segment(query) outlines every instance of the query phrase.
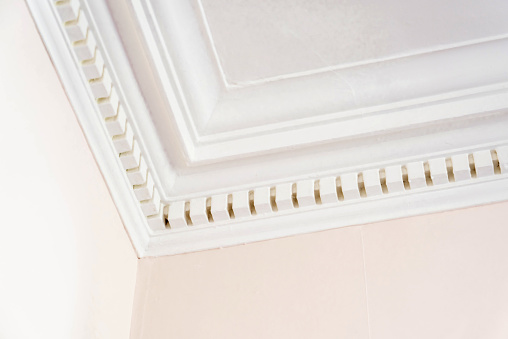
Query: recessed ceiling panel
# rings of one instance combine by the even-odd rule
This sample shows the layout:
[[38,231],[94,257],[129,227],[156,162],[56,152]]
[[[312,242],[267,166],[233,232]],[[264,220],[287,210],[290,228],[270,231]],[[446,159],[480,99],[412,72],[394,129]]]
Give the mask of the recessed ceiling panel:
[[[447,0],[443,1],[330,1],[279,0],[275,1],[236,0],[232,1],[182,0],[172,1],[148,0],[133,3],[133,15],[138,24],[138,30],[151,55],[152,69],[138,69],[139,76],[144,78],[149,71],[159,80],[159,87],[165,94],[169,108],[152,110],[162,114],[181,114],[189,135],[202,145],[216,145],[221,141],[255,138],[270,131],[276,133],[288,128],[306,130],[310,123],[322,126],[315,143],[345,136],[339,130],[331,136],[325,128],[340,121],[357,121],[374,112],[400,110],[423,103],[432,104],[442,100],[488,91],[507,81],[508,60],[504,57],[508,52],[508,3],[502,0],[474,1]],[[269,150],[260,142],[250,142],[251,147],[239,149],[233,144],[223,148],[224,157]],[[195,162],[212,160],[209,152],[196,149],[187,156]],[[269,149],[285,147],[285,143],[279,138]],[[128,54],[138,53],[139,46],[125,49]],[[356,124],[359,133],[366,132],[362,124]],[[293,145],[300,142],[295,135],[289,142]],[[110,2],[111,9],[119,6],[117,2]],[[132,40],[130,33],[122,39]]]
[[508,34],[507,7],[506,1],[500,0],[477,1],[473,0],[433,0],[429,1],[409,0],[390,0],[386,1],[368,0],[278,0],[274,1],[246,0],[196,0],[197,6],[201,6],[203,19],[209,30],[211,43],[216,52],[228,85],[240,86],[267,81],[274,81],[280,78],[291,77],[372,62],[481,42]]

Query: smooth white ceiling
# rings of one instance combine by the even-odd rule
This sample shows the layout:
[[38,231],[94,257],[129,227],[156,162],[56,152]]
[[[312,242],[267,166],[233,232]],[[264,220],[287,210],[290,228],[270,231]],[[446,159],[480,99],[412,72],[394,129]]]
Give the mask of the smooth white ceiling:
[[211,33],[212,44],[216,49],[225,77],[229,84],[240,85],[301,72],[318,71],[323,68],[342,66],[440,49],[457,44],[465,44],[508,33],[508,0],[432,0],[428,1],[414,0],[320,0],[316,1],[302,0],[279,0],[275,1],[245,0],[197,0]]

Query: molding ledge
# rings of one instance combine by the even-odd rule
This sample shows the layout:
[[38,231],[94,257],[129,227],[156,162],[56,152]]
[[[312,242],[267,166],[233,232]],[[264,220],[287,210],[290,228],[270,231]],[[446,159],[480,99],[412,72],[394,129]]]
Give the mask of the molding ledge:
[[[336,137],[309,131],[323,118],[305,119],[308,138],[266,151],[272,138],[283,141],[284,131],[265,136],[264,151],[257,150],[258,136],[251,141],[245,153],[234,155],[222,150],[213,151],[228,144],[209,145],[193,154],[198,155],[205,151],[213,162],[202,164],[182,154],[201,145],[210,136],[204,136],[195,144],[188,140],[173,105],[168,115],[178,121],[167,128],[175,131],[174,146],[169,151],[157,129],[158,121],[151,109],[150,98],[144,96],[129,57],[115,30],[128,30],[115,25],[106,2],[80,2],[76,0],[45,1],[27,0],[35,21],[106,181],[139,257],[177,254],[347,226],[508,200],[508,79],[472,90],[454,99],[447,95],[432,110],[421,103],[396,111],[389,109],[390,117],[405,116],[384,126],[380,119],[388,119],[379,108],[371,118],[359,117],[368,130]],[[240,132],[229,134],[230,142],[245,143],[245,139],[232,137]],[[134,1],[132,10],[142,10],[142,2]],[[453,109],[445,118],[438,118],[444,109]],[[407,143],[398,150],[384,147]],[[341,160],[352,158],[356,151],[359,161]],[[415,124],[406,123],[411,112]],[[238,179],[229,179],[234,173],[242,173]],[[348,121],[341,121],[343,129]],[[357,141],[358,148],[350,146]],[[377,147],[384,149],[380,154]]]

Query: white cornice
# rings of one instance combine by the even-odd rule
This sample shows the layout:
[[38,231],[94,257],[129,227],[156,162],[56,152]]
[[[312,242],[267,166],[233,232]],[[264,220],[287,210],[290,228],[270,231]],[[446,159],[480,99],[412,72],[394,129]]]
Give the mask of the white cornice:
[[[153,113],[153,102],[145,96],[120,39],[106,3],[99,1],[80,3],[76,0],[50,1],[29,1],[29,5],[39,29],[139,256],[166,255],[220,247],[326,229],[494,202],[508,199],[508,80],[505,76],[473,87],[391,104],[384,108],[377,105],[356,112],[343,110],[330,120],[330,115],[318,115],[284,123],[278,128],[270,124],[249,127],[253,134],[243,129],[222,134],[186,136],[186,129],[193,116],[177,112],[171,98],[167,99],[172,112]],[[160,135],[160,124],[163,114],[168,130],[174,132],[171,136]],[[165,91],[174,90],[174,78],[168,77]],[[498,49],[505,50],[507,40],[500,39]],[[488,47],[479,51],[489,57]],[[141,4],[135,0],[134,9]]]

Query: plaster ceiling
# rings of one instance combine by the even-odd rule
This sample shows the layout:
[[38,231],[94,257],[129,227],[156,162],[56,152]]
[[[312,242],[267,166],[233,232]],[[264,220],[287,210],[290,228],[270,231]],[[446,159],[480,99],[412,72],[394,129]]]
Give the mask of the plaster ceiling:
[[42,35],[133,240],[140,255],[169,254],[271,238],[341,226],[508,199],[505,176],[508,165],[508,24],[508,4],[503,1],[386,1],[381,4],[373,1],[212,1],[204,0],[88,1],[68,0],[56,2],[28,1]]

